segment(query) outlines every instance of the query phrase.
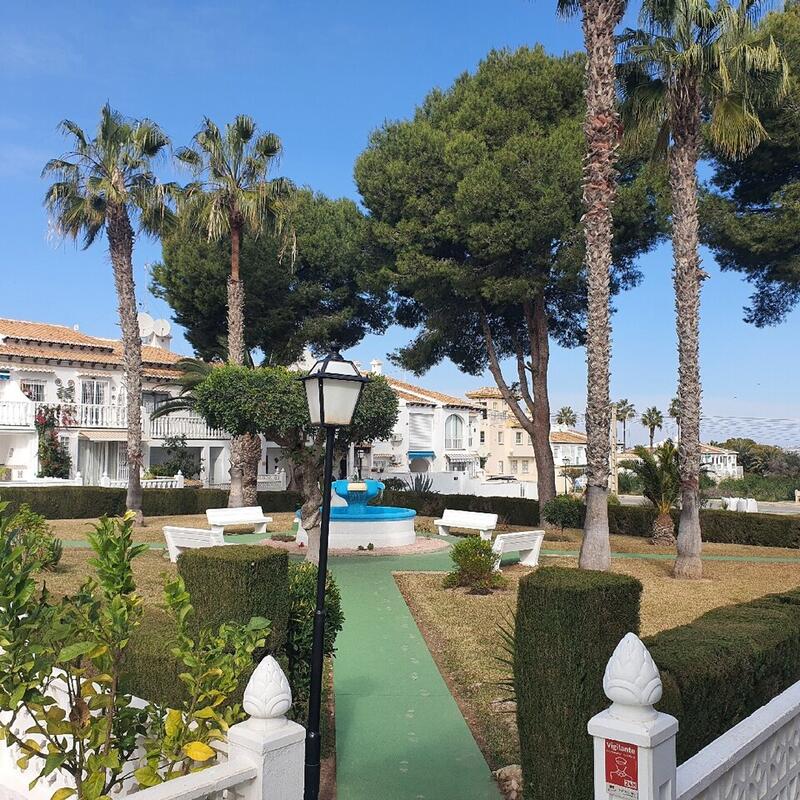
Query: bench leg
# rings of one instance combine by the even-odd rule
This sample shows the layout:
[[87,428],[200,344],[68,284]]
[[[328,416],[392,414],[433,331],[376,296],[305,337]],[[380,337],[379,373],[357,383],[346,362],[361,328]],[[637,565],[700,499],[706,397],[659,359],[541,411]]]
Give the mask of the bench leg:
[[500,566],[502,554],[497,552],[495,555],[495,560],[493,566],[493,572],[501,572],[501,568]]
[[211,525],[210,529],[212,533],[217,534],[224,534],[224,526],[215,525]]
[[260,523],[255,526],[255,528],[254,532],[258,534],[265,534],[267,531],[267,523]]
[[492,537],[492,533],[491,530],[481,530],[480,532],[480,536],[481,540],[487,541],[491,541]]
[[438,531],[439,535],[443,536],[449,534],[449,526],[440,525],[436,527],[438,527]]
[[538,550],[527,550],[523,551],[520,551],[520,564],[531,567],[538,566],[539,561],[538,556]]

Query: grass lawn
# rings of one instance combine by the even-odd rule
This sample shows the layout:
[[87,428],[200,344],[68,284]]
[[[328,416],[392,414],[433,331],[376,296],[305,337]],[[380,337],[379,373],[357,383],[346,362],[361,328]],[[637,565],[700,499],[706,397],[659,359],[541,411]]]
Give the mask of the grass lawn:
[[[503,701],[507,691],[497,685],[507,676],[507,668],[496,659],[502,654],[502,641],[498,626],[511,618],[516,602],[517,581],[529,570],[517,565],[502,570],[509,581],[508,588],[488,596],[470,595],[462,589],[446,590],[441,587],[442,573],[405,573],[397,575],[397,582],[426,640],[435,660],[458,702],[492,770],[519,762],[518,742],[513,707]],[[637,577],[644,585],[642,604],[642,635],[647,635],[688,622],[712,608],[753,599],[765,594],[795,587],[800,584],[800,564],[769,564],[705,561],[705,580],[678,582],[670,576],[671,560],[616,559],[612,570]],[[734,555],[784,555],[799,558],[799,551],[722,545],[708,545],[703,547],[707,554]],[[632,537],[612,537],[612,548],[619,552],[659,552],[660,548],[651,548],[645,540]],[[576,566],[576,558],[545,558],[546,565]],[[545,549],[575,549],[569,542],[546,543]]]

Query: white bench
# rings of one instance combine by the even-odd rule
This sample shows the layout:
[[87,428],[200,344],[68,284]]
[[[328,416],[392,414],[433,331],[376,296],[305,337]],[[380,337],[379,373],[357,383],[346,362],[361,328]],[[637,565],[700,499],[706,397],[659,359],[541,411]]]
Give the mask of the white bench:
[[497,535],[492,546],[492,550],[496,557],[494,565],[494,571],[500,571],[500,563],[502,555],[506,553],[520,552],[520,563],[526,566],[533,567],[538,566],[540,549],[544,538],[544,531],[538,530],[534,531],[503,533]]
[[255,533],[265,533],[267,529],[267,524],[272,522],[272,518],[264,515],[263,511],[259,506],[251,507],[208,509],[206,513],[207,519],[212,531],[222,534],[226,527],[241,525],[255,525]]
[[183,550],[226,545],[222,531],[171,526],[165,526],[163,530],[170,561],[174,563]]
[[434,521],[440,535],[448,535],[450,528],[456,528],[479,531],[481,539],[490,540],[492,531],[496,528],[498,518],[497,514],[445,509],[442,518]]

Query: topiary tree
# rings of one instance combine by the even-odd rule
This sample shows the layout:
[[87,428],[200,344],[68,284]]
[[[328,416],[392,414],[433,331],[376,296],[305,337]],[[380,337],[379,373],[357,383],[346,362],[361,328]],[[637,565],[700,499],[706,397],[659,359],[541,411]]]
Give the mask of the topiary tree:
[[[301,511],[301,524],[309,535],[308,559],[316,562],[318,556],[321,489],[323,474],[324,434],[310,423],[305,392],[298,379],[303,374],[283,367],[266,367],[251,369],[234,365],[228,365],[211,371],[206,379],[194,388],[195,408],[212,427],[221,428],[233,434],[260,433],[286,450],[299,477],[304,501]],[[349,428],[338,428],[336,443],[337,458],[343,457],[351,444],[389,438],[399,413],[397,398],[384,377],[374,377],[366,384]]]

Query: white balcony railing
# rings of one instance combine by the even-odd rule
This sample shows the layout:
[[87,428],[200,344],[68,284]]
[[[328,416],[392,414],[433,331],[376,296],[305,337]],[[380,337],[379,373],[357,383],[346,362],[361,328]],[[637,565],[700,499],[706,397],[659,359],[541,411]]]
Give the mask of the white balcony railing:
[[185,412],[179,415],[175,414],[149,419],[149,429],[150,439],[161,439],[173,436],[184,436],[188,439],[226,439],[230,438],[228,433],[222,430],[211,428],[200,415]]
[[[123,429],[127,427],[127,407],[123,405],[104,405],[83,404],[75,406],[72,416],[72,427]],[[66,424],[70,426],[70,421],[66,419]]]
[[35,415],[35,404],[30,402],[18,401],[4,401],[0,403],[0,427],[11,428],[33,428]]

